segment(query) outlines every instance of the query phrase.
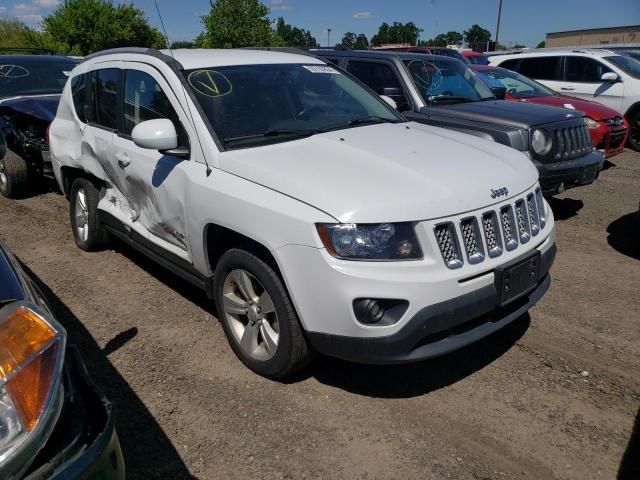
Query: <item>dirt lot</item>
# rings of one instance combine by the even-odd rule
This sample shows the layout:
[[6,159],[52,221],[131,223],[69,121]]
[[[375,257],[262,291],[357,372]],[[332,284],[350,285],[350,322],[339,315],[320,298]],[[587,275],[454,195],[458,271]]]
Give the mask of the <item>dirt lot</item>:
[[553,270],[552,289],[535,309],[507,329],[474,346],[435,361],[400,367],[367,367],[320,357],[305,373],[286,385],[252,375],[233,355],[204,295],[122,245],[103,253],[87,254],[75,248],[69,225],[66,199],[57,193],[43,193],[27,200],[9,201],[0,197],[0,237],[40,282],[55,311],[84,356],[90,371],[116,405],[118,430],[130,478],[308,478],[345,478],[584,479],[639,478],[640,450],[640,234],[640,154],[627,152],[609,162],[596,184],[565,193],[551,202],[557,221],[559,255]]

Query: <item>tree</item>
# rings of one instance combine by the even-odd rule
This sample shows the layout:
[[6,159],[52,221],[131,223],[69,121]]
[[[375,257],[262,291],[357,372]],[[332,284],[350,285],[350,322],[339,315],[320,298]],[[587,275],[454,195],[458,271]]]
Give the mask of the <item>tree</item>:
[[365,50],[369,48],[369,43],[368,39],[366,35],[361,33],[357,37],[355,42],[354,49],[359,50]]
[[317,40],[312,36],[310,31],[295,27],[286,23],[283,17],[279,17],[276,26],[276,34],[282,41],[285,46],[304,48],[313,48],[318,46]]
[[44,34],[50,36],[52,40],[65,46],[66,50],[76,52],[81,55],[86,55],[93,52],[110,48],[129,46],[160,48],[164,48],[166,44],[164,36],[156,29],[150,26],[142,11],[131,4],[122,4],[114,5],[110,0],[67,0],[64,4],[60,4],[53,13],[44,18],[42,24]]
[[491,33],[487,30],[483,28],[476,24],[473,24],[469,29],[464,31],[464,38],[467,43],[470,47],[475,49],[480,47],[484,45],[486,49],[487,42],[491,41]]
[[546,40],[545,42],[544,40],[540,42],[536,47],[537,48],[545,48],[546,44]]
[[348,32],[344,34],[344,35],[341,42],[336,46],[338,46],[343,48],[354,49],[356,44],[357,36],[354,32]]
[[446,35],[446,39],[447,45],[458,45],[462,44],[463,40],[463,34],[460,33],[455,31],[449,31]]
[[172,41],[170,48],[173,49],[188,49],[197,48],[196,43],[193,41],[174,41],[173,43]]
[[372,37],[371,42],[372,45],[377,46],[388,44],[403,43],[412,45],[416,45],[419,37],[423,29],[419,28],[412,21],[405,24],[399,22],[395,22],[390,26],[386,22],[381,24],[377,34]]
[[271,26],[271,21],[268,17],[269,9],[258,0],[210,0],[210,12],[202,17],[204,30],[197,40],[200,46],[207,48],[238,48],[252,46],[270,46],[282,43],[282,39],[278,39],[276,33]]

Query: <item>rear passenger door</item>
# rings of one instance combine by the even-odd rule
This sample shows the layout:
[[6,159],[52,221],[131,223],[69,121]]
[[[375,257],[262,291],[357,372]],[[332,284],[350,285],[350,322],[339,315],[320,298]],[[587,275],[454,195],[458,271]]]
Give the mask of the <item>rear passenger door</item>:
[[[554,90],[563,93],[560,88],[563,86],[562,77],[562,56],[541,56],[539,57],[528,57],[520,59],[517,69],[518,72],[543,84]],[[510,68],[508,65],[504,62],[506,68]]]
[[379,95],[385,95],[391,98],[396,102],[398,111],[402,112],[409,111],[413,109],[410,98],[398,72],[392,64],[384,61],[379,61],[364,59],[349,59],[346,68],[347,71],[374,91]]
[[619,112],[622,108],[623,86],[622,82],[613,83],[609,82],[604,82],[600,79],[604,73],[613,72],[610,68],[596,59],[583,56],[565,56],[564,79],[560,87],[560,92],[565,94],[575,96],[587,100],[597,101]]

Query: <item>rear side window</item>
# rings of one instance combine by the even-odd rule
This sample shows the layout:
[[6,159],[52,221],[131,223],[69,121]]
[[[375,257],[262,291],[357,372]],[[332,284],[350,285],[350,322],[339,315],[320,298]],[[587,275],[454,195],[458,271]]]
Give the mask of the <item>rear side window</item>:
[[148,120],[164,118],[172,121],[178,134],[178,144],[183,147],[188,145],[187,137],[176,112],[159,84],[147,73],[135,70],[127,70],[125,76],[124,128],[122,133],[129,135],[137,124]]
[[82,74],[75,77],[71,80],[71,88],[74,107],[77,115],[80,120],[85,123],[87,122],[87,112],[89,104],[87,85],[85,74]]
[[520,60],[521,59],[512,59],[499,63],[499,67],[508,69],[514,71],[518,71],[517,67]]
[[96,71],[95,94],[96,116],[95,120],[99,125],[116,130],[118,129],[118,92],[122,91],[121,78],[121,71],[118,69],[105,69]]
[[588,83],[602,83],[601,76],[605,73],[611,72],[611,70],[603,64],[591,58],[579,57],[566,57],[565,71],[566,81]]
[[557,57],[543,56],[545,57],[529,58],[523,58],[518,68],[518,72],[533,79],[546,80],[561,80],[560,71],[560,65],[561,57]]

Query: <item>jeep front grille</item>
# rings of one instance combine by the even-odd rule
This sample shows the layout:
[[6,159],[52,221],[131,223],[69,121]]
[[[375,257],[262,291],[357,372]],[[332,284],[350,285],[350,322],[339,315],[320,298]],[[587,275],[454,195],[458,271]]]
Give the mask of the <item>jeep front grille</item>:
[[587,128],[585,124],[569,127],[556,129],[554,133],[555,145],[555,149],[554,160],[558,161],[563,160],[567,160],[581,157],[588,153],[592,150],[592,145],[590,136]]
[[485,261],[485,253],[491,258],[500,257],[505,251],[511,251],[528,242],[532,237],[536,237],[545,228],[545,214],[542,193],[539,187],[534,191],[524,195],[513,202],[502,206],[497,210],[486,211],[482,214],[465,217],[458,222],[448,221],[437,224],[434,228],[434,235],[446,267],[453,269],[462,267],[464,263],[464,254],[469,264],[477,264]]

